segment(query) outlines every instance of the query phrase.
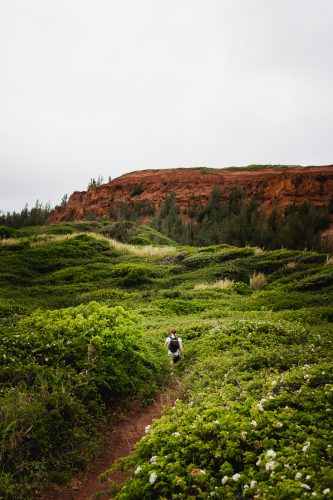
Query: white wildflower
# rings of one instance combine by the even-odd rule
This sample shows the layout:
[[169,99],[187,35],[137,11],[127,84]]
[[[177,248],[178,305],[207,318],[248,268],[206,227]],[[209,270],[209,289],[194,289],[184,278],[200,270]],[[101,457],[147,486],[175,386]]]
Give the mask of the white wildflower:
[[228,481],[229,477],[228,476],[224,476],[222,479],[222,483],[223,485]]
[[303,370],[308,369],[311,367],[307,364],[306,363],[303,367]]
[[264,411],[264,409],[261,402],[260,401],[257,405],[257,406],[260,411]]
[[272,386],[276,386],[277,385],[277,381],[275,380],[274,379],[271,383]]
[[274,458],[276,457],[276,453],[274,452],[275,451],[271,449],[267,451],[266,456],[268,458]]
[[269,398],[270,400],[274,400],[276,398],[274,396],[270,395]]
[[172,435],[175,437],[179,437],[180,435],[180,433],[176,431],[177,432],[173,432]]
[[279,429],[280,428],[283,426],[283,423],[279,422],[277,422],[276,425]]
[[249,487],[246,483],[243,488],[245,490],[249,489]]
[[302,449],[303,453],[306,453],[310,446],[310,442],[307,441],[303,447]]
[[219,420],[214,420],[213,423],[215,424],[219,424]]
[[259,458],[256,463],[257,467],[258,466],[261,464],[262,460]]
[[246,439],[247,433],[246,431],[242,431],[241,434],[242,439],[245,440]]
[[305,489],[310,490],[311,490],[311,487],[305,483],[301,483],[300,486]]
[[274,471],[274,470],[276,466],[276,462],[274,461],[270,461],[266,463],[265,467],[267,471],[272,470],[270,471]]
[[134,472],[135,475],[141,474],[139,473],[143,470],[142,469],[139,465]]
[[302,478],[302,473],[298,472],[295,474],[295,479],[297,480],[301,478]]
[[148,433],[151,427],[151,425],[147,425],[145,428],[145,433]]
[[329,493],[330,492],[330,488],[327,488],[323,490],[323,494],[325,495]]
[[240,479],[240,475],[239,473],[235,473],[232,477],[232,478],[234,481],[238,481]]
[[150,461],[152,464],[156,464],[157,456],[152,456],[150,460]]
[[200,470],[201,475],[202,474],[206,474],[206,471],[201,469]]
[[211,491],[210,494],[211,497],[215,497],[216,496],[216,492],[215,491]]
[[317,494],[314,490],[314,492],[312,492],[312,496],[317,496]]
[[256,420],[252,420],[251,423],[255,428],[257,425],[257,424]]
[[258,481],[252,480],[250,483],[250,488],[254,488],[256,486],[257,482]]
[[157,478],[157,473],[154,472],[150,474],[149,479],[150,484],[154,484]]
[[311,475],[307,475],[306,478],[306,480],[310,480],[311,479]]

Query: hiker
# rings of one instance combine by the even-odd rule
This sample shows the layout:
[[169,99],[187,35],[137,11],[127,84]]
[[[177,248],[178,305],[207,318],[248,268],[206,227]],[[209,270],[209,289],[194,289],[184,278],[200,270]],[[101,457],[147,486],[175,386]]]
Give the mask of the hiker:
[[184,355],[183,347],[181,338],[177,337],[177,333],[175,328],[174,327],[171,331],[171,335],[170,336],[166,338],[165,343],[164,345],[168,347],[168,355],[173,357],[171,363],[176,363],[181,359],[183,359]]

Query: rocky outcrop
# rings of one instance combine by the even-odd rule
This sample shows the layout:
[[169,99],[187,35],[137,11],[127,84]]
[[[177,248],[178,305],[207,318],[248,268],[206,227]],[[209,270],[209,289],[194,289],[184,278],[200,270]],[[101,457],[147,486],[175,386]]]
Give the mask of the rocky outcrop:
[[80,220],[93,214],[99,217],[109,217],[121,203],[132,205],[140,201],[149,201],[158,211],[164,201],[166,196],[175,192],[180,214],[185,216],[189,200],[195,201],[199,204],[206,204],[213,188],[220,188],[223,199],[227,199],[232,189],[237,188],[241,190],[247,198],[256,197],[265,213],[270,213],[275,206],[283,208],[293,203],[299,205],[308,200],[318,206],[328,203],[333,194],[333,165],[327,166],[260,168],[245,168],[223,169],[199,168],[152,170],[139,171],[126,174],[106,184],[91,188],[86,191],[73,193],[70,197],[67,204],[63,206],[56,207],[49,217],[49,223],[57,223],[67,220]]

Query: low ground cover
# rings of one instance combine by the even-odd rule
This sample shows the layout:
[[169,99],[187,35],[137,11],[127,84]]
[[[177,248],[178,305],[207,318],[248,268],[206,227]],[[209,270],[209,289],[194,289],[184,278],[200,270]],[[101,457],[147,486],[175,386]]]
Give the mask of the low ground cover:
[[[332,475],[332,429],[333,369],[330,356],[331,333],[329,329],[320,330],[320,334],[298,325],[291,326],[288,322],[239,321],[226,324],[217,323],[213,328],[205,329],[188,341],[184,397],[161,419],[151,427],[126,464],[134,469],[133,478],[125,484],[115,497],[121,499],[146,498],[214,498],[299,498],[309,492],[321,498],[333,488]],[[179,333],[186,337],[186,330]]]
[[125,311],[121,306],[112,308],[93,302],[87,305],[51,311],[37,311],[17,322],[2,329],[0,345],[1,370],[0,374],[1,450],[0,496],[7,498],[23,498],[34,497],[45,480],[67,481],[74,472],[79,470],[92,453],[98,422],[106,409],[116,408],[119,403],[134,398],[148,400],[155,395],[163,384],[169,368],[162,354],[161,346],[153,339],[146,340],[137,314]]
[[[154,424],[127,464],[132,471],[140,469],[118,494],[120,498],[254,498],[298,498],[315,492],[320,499],[328,488],[333,491],[330,474],[331,461],[330,440],[332,381],[332,269],[326,254],[292,250],[259,251],[255,248],[220,245],[199,248],[175,246],[168,240],[168,248],[152,247],[153,238],[159,239],[159,232],[151,230],[145,245],[138,241],[132,246],[116,244],[105,236],[95,234],[108,224],[87,221],[53,227],[26,228],[24,237],[15,234],[18,243],[0,246],[0,360],[1,497],[31,499],[45,480],[67,481],[72,473],[82,468],[94,449],[97,429],[107,409],[136,396],[148,400],[168,378],[169,365],[162,341],[172,327],[176,327],[185,344],[185,360],[177,369],[185,388],[182,400],[160,421]],[[251,289],[249,280],[260,273],[265,277],[259,290]]]

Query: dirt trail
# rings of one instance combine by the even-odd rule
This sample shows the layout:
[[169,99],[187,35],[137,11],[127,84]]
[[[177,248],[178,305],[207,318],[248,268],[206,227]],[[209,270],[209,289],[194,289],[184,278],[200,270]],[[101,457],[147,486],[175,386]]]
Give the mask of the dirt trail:
[[[63,487],[55,488],[45,493],[41,500],[89,500],[93,494],[104,489],[107,483],[101,483],[97,477],[111,467],[118,458],[126,456],[130,454],[134,446],[145,434],[145,427],[151,423],[153,419],[160,417],[164,409],[173,405],[180,391],[180,384],[167,389],[155,399],[153,403],[144,408],[119,417],[118,422],[112,427],[107,436],[107,441],[110,443],[94,461],[90,463],[86,472],[82,475],[75,478],[69,486]],[[123,482],[126,477],[124,473],[119,472],[109,475],[110,479],[119,483]],[[109,495],[103,494],[97,497],[100,500],[110,499]]]

